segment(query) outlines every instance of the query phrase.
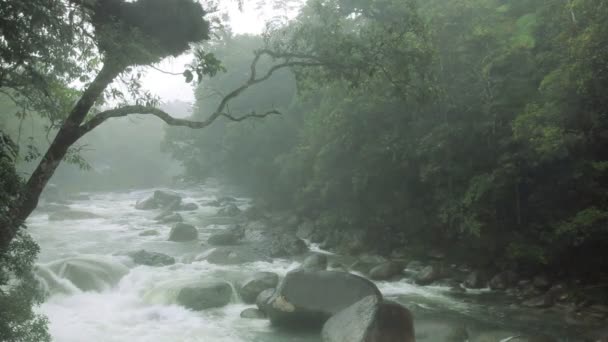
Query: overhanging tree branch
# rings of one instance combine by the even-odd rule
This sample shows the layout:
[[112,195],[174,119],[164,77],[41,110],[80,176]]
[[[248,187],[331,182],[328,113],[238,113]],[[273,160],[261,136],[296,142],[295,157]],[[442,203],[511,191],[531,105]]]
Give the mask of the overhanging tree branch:
[[[157,107],[137,105],[126,106],[101,112],[79,127],[79,137],[81,137],[110,118],[114,118],[123,117],[134,114],[153,115],[159,118],[169,125],[185,127],[196,129],[207,127],[220,117],[224,117],[232,121],[240,122],[250,118],[262,118],[272,115],[280,115],[279,111],[275,109],[260,114],[253,112],[245,115],[237,116],[227,113],[226,109],[230,101],[237,97],[247,89],[270,78],[275,72],[281,69],[293,67],[312,67],[325,65],[317,59],[311,56],[276,53],[269,50],[262,49],[255,52],[254,58],[251,64],[249,77],[246,82],[223,97],[215,111],[206,119],[202,121],[195,121],[186,119],[176,118]],[[274,59],[283,59],[284,61],[269,68],[263,75],[258,77],[257,67],[260,60],[265,54]]]

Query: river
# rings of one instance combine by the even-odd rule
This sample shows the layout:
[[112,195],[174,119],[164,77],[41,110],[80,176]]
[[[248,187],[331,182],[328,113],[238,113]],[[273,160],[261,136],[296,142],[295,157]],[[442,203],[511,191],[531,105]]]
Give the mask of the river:
[[[242,319],[239,315],[242,310],[251,306],[240,302],[236,295],[226,307],[201,311],[191,311],[173,303],[176,294],[170,290],[175,284],[201,278],[226,280],[236,284],[255,271],[270,271],[282,275],[299,265],[299,261],[284,259],[248,262],[236,265],[214,265],[204,259],[210,247],[200,245],[213,233],[225,228],[227,222],[218,219],[216,215],[218,208],[203,204],[227,193],[216,185],[206,185],[194,189],[178,190],[185,201],[199,204],[198,210],[181,213],[185,221],[198,227],[200,242],[167,242],[170,225],[159,223],[153,219],[159,212],[134,210],[134,202],[149,195],[154,189],[125,192],[92,193],[80,199],[67,202],[70,209],[93,213],[99,217],[77,220],[49,220],[49,213],[39,209],[28,220],[29,230],[41,247],[37,269],[51,294],[38,310],[49,318],[51,335],[56,342],[102,341],[107,342],[227,342],[248,341],[271,342],[319,342],[318,334],[298,334],[276,331],[267,320]],[[414,312],[417,341],[459,341],[454,335],[466,331],[470,341],[498,341],[524,333],[540,333],[549,334],[562,341],[577,341],[581,328],[566,325],[551,312],[537,312],[508,306],[497,295],[486,290],[470,291],[465,294],[452,293],[448,287],[434,286],[415,286],[407,277],[398,282],[376,282],[385,297],[403,303]],[[124,253],[141,249],[164,253],[176,258],[176,264],[162,267],[135,265]],[[61,277],[61,267],[66,260],[83,265],[89,285],[95,290],[82,291],[67,279]],[[160,234],[156,236],[139,236],[142,231],[156,229]],[[237,197],[237,205],[242,208],[248,207],[248,199]]]

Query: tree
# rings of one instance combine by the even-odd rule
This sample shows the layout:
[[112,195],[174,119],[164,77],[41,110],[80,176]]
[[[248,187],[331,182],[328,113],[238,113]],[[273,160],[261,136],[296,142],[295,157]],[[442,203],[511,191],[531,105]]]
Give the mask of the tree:
[[[0,248],[5,249],[18,232],[18,228],[36,207],[40,194],[60,163],[70,152],[70,148],[83,136],[109,119],[134,114],[153,115],[170,125],[198,129],[210,126],[219,116],[238,122],[253,117],[259,118],[278,113],[275,109],[259,114],[254,112],[238,116],[226,111],[228,103],[250,87],[266,80],[277,70],[297,65],[316,65],[317,63],[300,57],[273,53],[267,50],[256,52],[250,68],[250,76],[245,83],[226,95],[209,117],[201,122],[175,118],[157,107],[158,100],[148,93],[142,92],[138,83],[139,75],[133,71],[134,67],[153,64],[168,56],[176,56],[185,52],[191,44],[209,39],[209,23],[204,18],[205,12],[198,2],[191,0],[142,0],[131,2],[120,0],[95,1],[75,0],[56,0],[49,3],[36,1],[24,6],[21,1],[8,1],[6,25],[13,28],[5,36],[1,90],[23,106],[37,104],[35,109],[51,121],[50,128],[56,127],[57,131],[49,147],[36,168],[21,190],[17,199],[10,204],[10,215],[14,224],[0,226]],[[194,73],[199,77],[215,74],[221,66],[212,54],[197,50],[198,62],[183,73],[187,81],[192,81]],[[259,61],[265,54],[281,62],[260,75],[256,69]],[[110,86],[117,77],[129,77],[127,95]],[[81,93],[66,86],[76,75],[86,85]],[[44,30],[23,30],[28,21],[22,18],[41,21]],[[69,59],[64,71],[57,58],[67,51],[68,57],[84,58],[85,62]],[[58,46],[52,45],[51,53],[37,53],[44,50],[49,39],[55,37],[61,38]],[[99,111],[100,105],[110,99],[121,104],[111,109]],[[26,94],[33,83],[37,92],[32,100]],[[95,71],[95,77],[89,81],[87,71]],[[38,43],[31,46],[22,42],[29,39]],[[40,32],[54,32],[56,36],[46,36]],[[130,95],[136,103],[127,103]],[[74,39],[82,44],[70,45]],[[79,29],[71,29],[75,24]],[[61,111],[69,107],[66,113]]]

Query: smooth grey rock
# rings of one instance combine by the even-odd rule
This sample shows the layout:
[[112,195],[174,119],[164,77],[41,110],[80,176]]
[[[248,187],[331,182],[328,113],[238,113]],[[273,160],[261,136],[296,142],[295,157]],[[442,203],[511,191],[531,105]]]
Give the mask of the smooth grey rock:
[[299,255],[307,251],[308,248],[305,242],[295,236],[287,235],[281,235],[272,240],[270,248],[270,257],[283,257]]
[[438,268],[439,267],[432,266],[428,266],[424,268],[421,271],[416,274],[415,281],[418,285],[428,285],[432,283],[441,278],[441,274]]
[[376,280],[388,280],[394,277],[401,275],[404,268],[402,264],[397,262],[389,261],[374,267],[369,271],[369,275],[371,279]]
[[412,315],[405,307],[393,302],[386,302],[376,296],[372,295],[364,298],[333,316],[324,324],[321,335],[323,342],[415,342],[415,337]]
[[239,240],[243,238],[245,233],[243,228],[239,225],[235,225],[225,231],[213,234],[209,237],[207,242],[211,245],[219,246],[232,245],[238,244]]
[[315,254],[308,256],[303,262],[300,268],[307,270],[320,271],[325,270],[327,269],[328,261],[327,256],[322,254]]
[[176,223],[172,228],[169,235],[169,241],[182,242],[196,240],[198,237],[198,233],[197,229],[193,226],[189,224],[181,223]]
[[210,281],[208,282],[181,288],[177,296],[177,300],[178,304],[190,309],[198,311],[210,308],[221,307],[227,305],[230,301],[232,294],[232,288],[230,284],[224,281]]
[[178,213],[173,213],[163,217],[158,220],[161,223],[170,223],[183,222],[183,217]]
[[242,318],[251,319],[262,319],[266,318],[266,315],[260,310],[256,308],[247,308],[240,313],[240,317]]
[[278,275],[276,273],[268,272],[258,272],[251,277],[245,280],[239,288],[239,294],[242,300],[246,303],[254,303],[256,299],[260,293],[267,289],[274,289],[278,285],[279,279]]
[[274,325],[295,328],[320,328],[328,318],[360,300],[368,296],[374,296],[381,300],[382,295],[375,285],[369,280],[346,272],[324,271],[307,271],[299,269],[288,273],[279,285],[274,294],[264,309]]
[[148,198],[141,200],[136,203],[135,208],[139,210],[150,210],[159,208],[159,205],[153,197],[148,197]]
[[232,203],[231,203],[223,207],[218,211],[217,215],[222,216],[231,216],[229,217],[235,216],[241,213],[241,211],[236,204]]
[[175,258],[172,257],[165,254],[154,252],[149,252],[145,250],[141,250],[137,251],[128,253],[128,256],[132,259],[135,264],[151,266],[164,266],[171,265],[175,264]]
[[257,306],[259,310],[265,313],[267,312],[267,308],[270,300],[274,294],[276,289],[272,288],[270,288],[263,291],[257,296],[256,301],[256,306]]

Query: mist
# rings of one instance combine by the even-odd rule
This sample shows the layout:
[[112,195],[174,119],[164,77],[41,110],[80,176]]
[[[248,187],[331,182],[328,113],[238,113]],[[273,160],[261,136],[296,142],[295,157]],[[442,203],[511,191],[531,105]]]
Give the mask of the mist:
[[145,0],[127,1],[7,0],[0,13],[0,341],[121,341],[400,342],[607,341],[608,311],[608,208],[607,203],[608,89],[608,7],[602,1],[292,0],[243,1]]

